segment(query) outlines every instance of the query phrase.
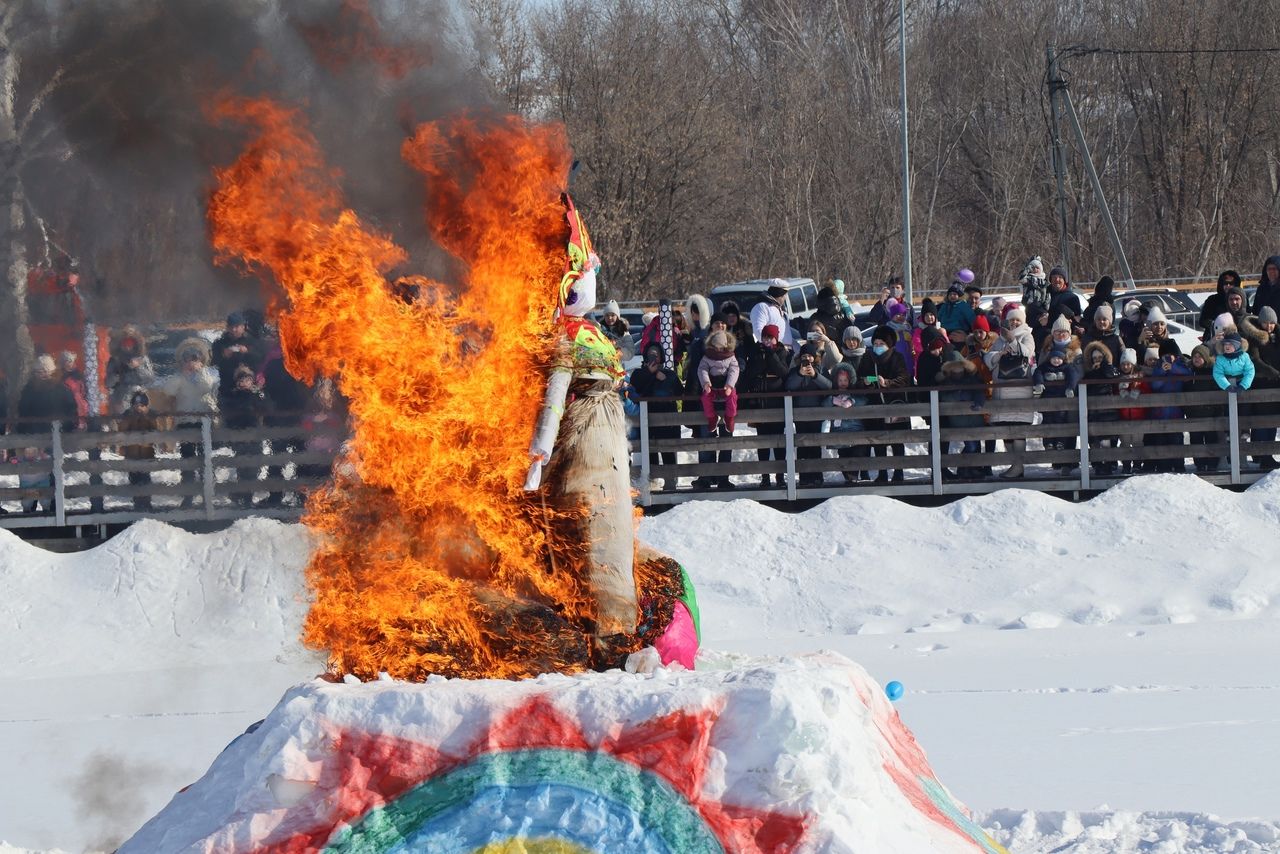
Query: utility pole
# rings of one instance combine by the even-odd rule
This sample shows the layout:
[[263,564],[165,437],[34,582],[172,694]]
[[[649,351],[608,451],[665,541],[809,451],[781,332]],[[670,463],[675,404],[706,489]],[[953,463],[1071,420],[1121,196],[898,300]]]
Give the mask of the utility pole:
[[1058,105],[1060,100],[1070,122],[1094,194],[1097,201],[1122,280],[1132,285],[1134,280],[1126,255],[1107,202],[1085,137],[1066,82],[1062,79],[1053,45],[1047,47],[1049,63],[1049,82],[1055,156],[1055,172],[1058,185],[1062,248],[1064,265],[1070,274],[1069,257],[1067,253],[1067,228],[1064,184],[1065,162],[1062,152],[1062,145],[1058,130]]
[[902,222],[903,244],[903,274],[904,294],[908,304],[912,306],[912,265],[911,242],[910,202],[909,145],[906,62],[905,21],[905,0],[900,0],[900,77],[901,99],[900,113],[902,156]]
[[1070,247],[1068,233],[1067,204],[1065,186],[1065,154],[1059,130],[1059,119],[1057,93],[1059,86],[1065,86],[1059,75],[1055,45],[1049,44],[1046,49],[1048,64],[1048,78],[1051,119],[1050,130],[1052,147],[1051,152],[1052,165],[1056,182],[1059,219],[1059,263],[1068,273],[1068,281],[1071,279]]

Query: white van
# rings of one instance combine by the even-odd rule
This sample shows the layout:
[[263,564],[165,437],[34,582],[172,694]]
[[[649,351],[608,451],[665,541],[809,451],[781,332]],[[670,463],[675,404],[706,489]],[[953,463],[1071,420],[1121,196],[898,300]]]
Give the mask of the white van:
[[[788,292],[785,312],[792,328],[797,334],[797,340],[803,337],[802,321],[814,315],[818,308],[818,287],[812,278],[787,278],[782,280],[786,285]],[[766,289],[776,282],[772,279],[759,279],[735,283],[719,285],[712,289],[709,296],[713,312],[718,312],[725,301],[732,301],[736,303],[743,318],[748,318],[753,307],[764,299]]]

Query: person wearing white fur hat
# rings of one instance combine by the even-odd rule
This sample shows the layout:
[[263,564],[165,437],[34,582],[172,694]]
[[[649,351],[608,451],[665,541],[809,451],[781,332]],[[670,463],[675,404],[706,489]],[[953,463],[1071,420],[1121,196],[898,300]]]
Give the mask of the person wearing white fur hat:
[[[1021,305],[1013,304],[1005,309],[1000,337],[984,356],[984,362],[993,376],[993,400],[1029,400],[1032,396],[1032,389],[1026,381],[1031,378],[1035,359],[1035,345],[1031,329],[1026,322],[1027,313]],[[1035,412],[1028,411],[1003,413],[993,424],[1010,425],[1034,423]],[[1021,477],[1025,473],[1022,461],[1017,459],[1000,477],[1008,479]],[[1010,439],[1005,442],[1006,449],[1013,454],[1022,455],[1026,449],[1026,439]]]
[[1179,358],[1182,354],[1176,342],[1171,338],[1166,317],[1159,305],[1151,304],[1148,310],[1146,321],[1146,327],[1139,337],[1139,344],[1148,347],[1154,347],[1158,350],[1167,342],[1173,346]]
[[1142,319],[1141,304],[1137,299],[1130,299],[1123,305],[1122,316],[1117,325],[1118,331],[1125,346],[1136,350],[1138,346],[1138,340],[1145,327]]
[[[1122,352],[1118,367],[1120,381],[1117,385],[1117,395],[1121,398],[1136,399],[1149,389],[1138,367],[1138,356],[1134,348],[1125,348]],[[1136,421],[1145,420],[1147,414],[1144,408],[1133,406],[1118,409],[1120,421]],[[1117,447],[1135,447],[1133,436],[1117,437]],[[1123,460],[1122,468],[1123,474],[1132,474],[1135,467],[1134,460]]]

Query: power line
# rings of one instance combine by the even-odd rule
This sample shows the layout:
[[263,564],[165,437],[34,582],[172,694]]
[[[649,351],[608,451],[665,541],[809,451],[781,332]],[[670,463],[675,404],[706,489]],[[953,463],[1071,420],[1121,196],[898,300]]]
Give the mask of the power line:
[[1280,53],[1280,47],[1209,48],[1134,49],[1078,46],[1064,48],[1059,56],[1081,56],[1102,54],[1111,55],[1182,55]]

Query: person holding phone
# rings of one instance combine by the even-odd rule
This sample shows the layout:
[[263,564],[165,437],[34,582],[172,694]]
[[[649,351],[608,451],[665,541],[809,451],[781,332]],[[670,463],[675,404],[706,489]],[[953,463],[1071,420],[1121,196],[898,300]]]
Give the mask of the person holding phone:
[[811,320],[806,335],[806,343],[814,345],[818,352],[818,363],[824,373],[829,374],[832,369],[843,360],[843,355],[837,343],[829,334],[827,326],[821,320]]

